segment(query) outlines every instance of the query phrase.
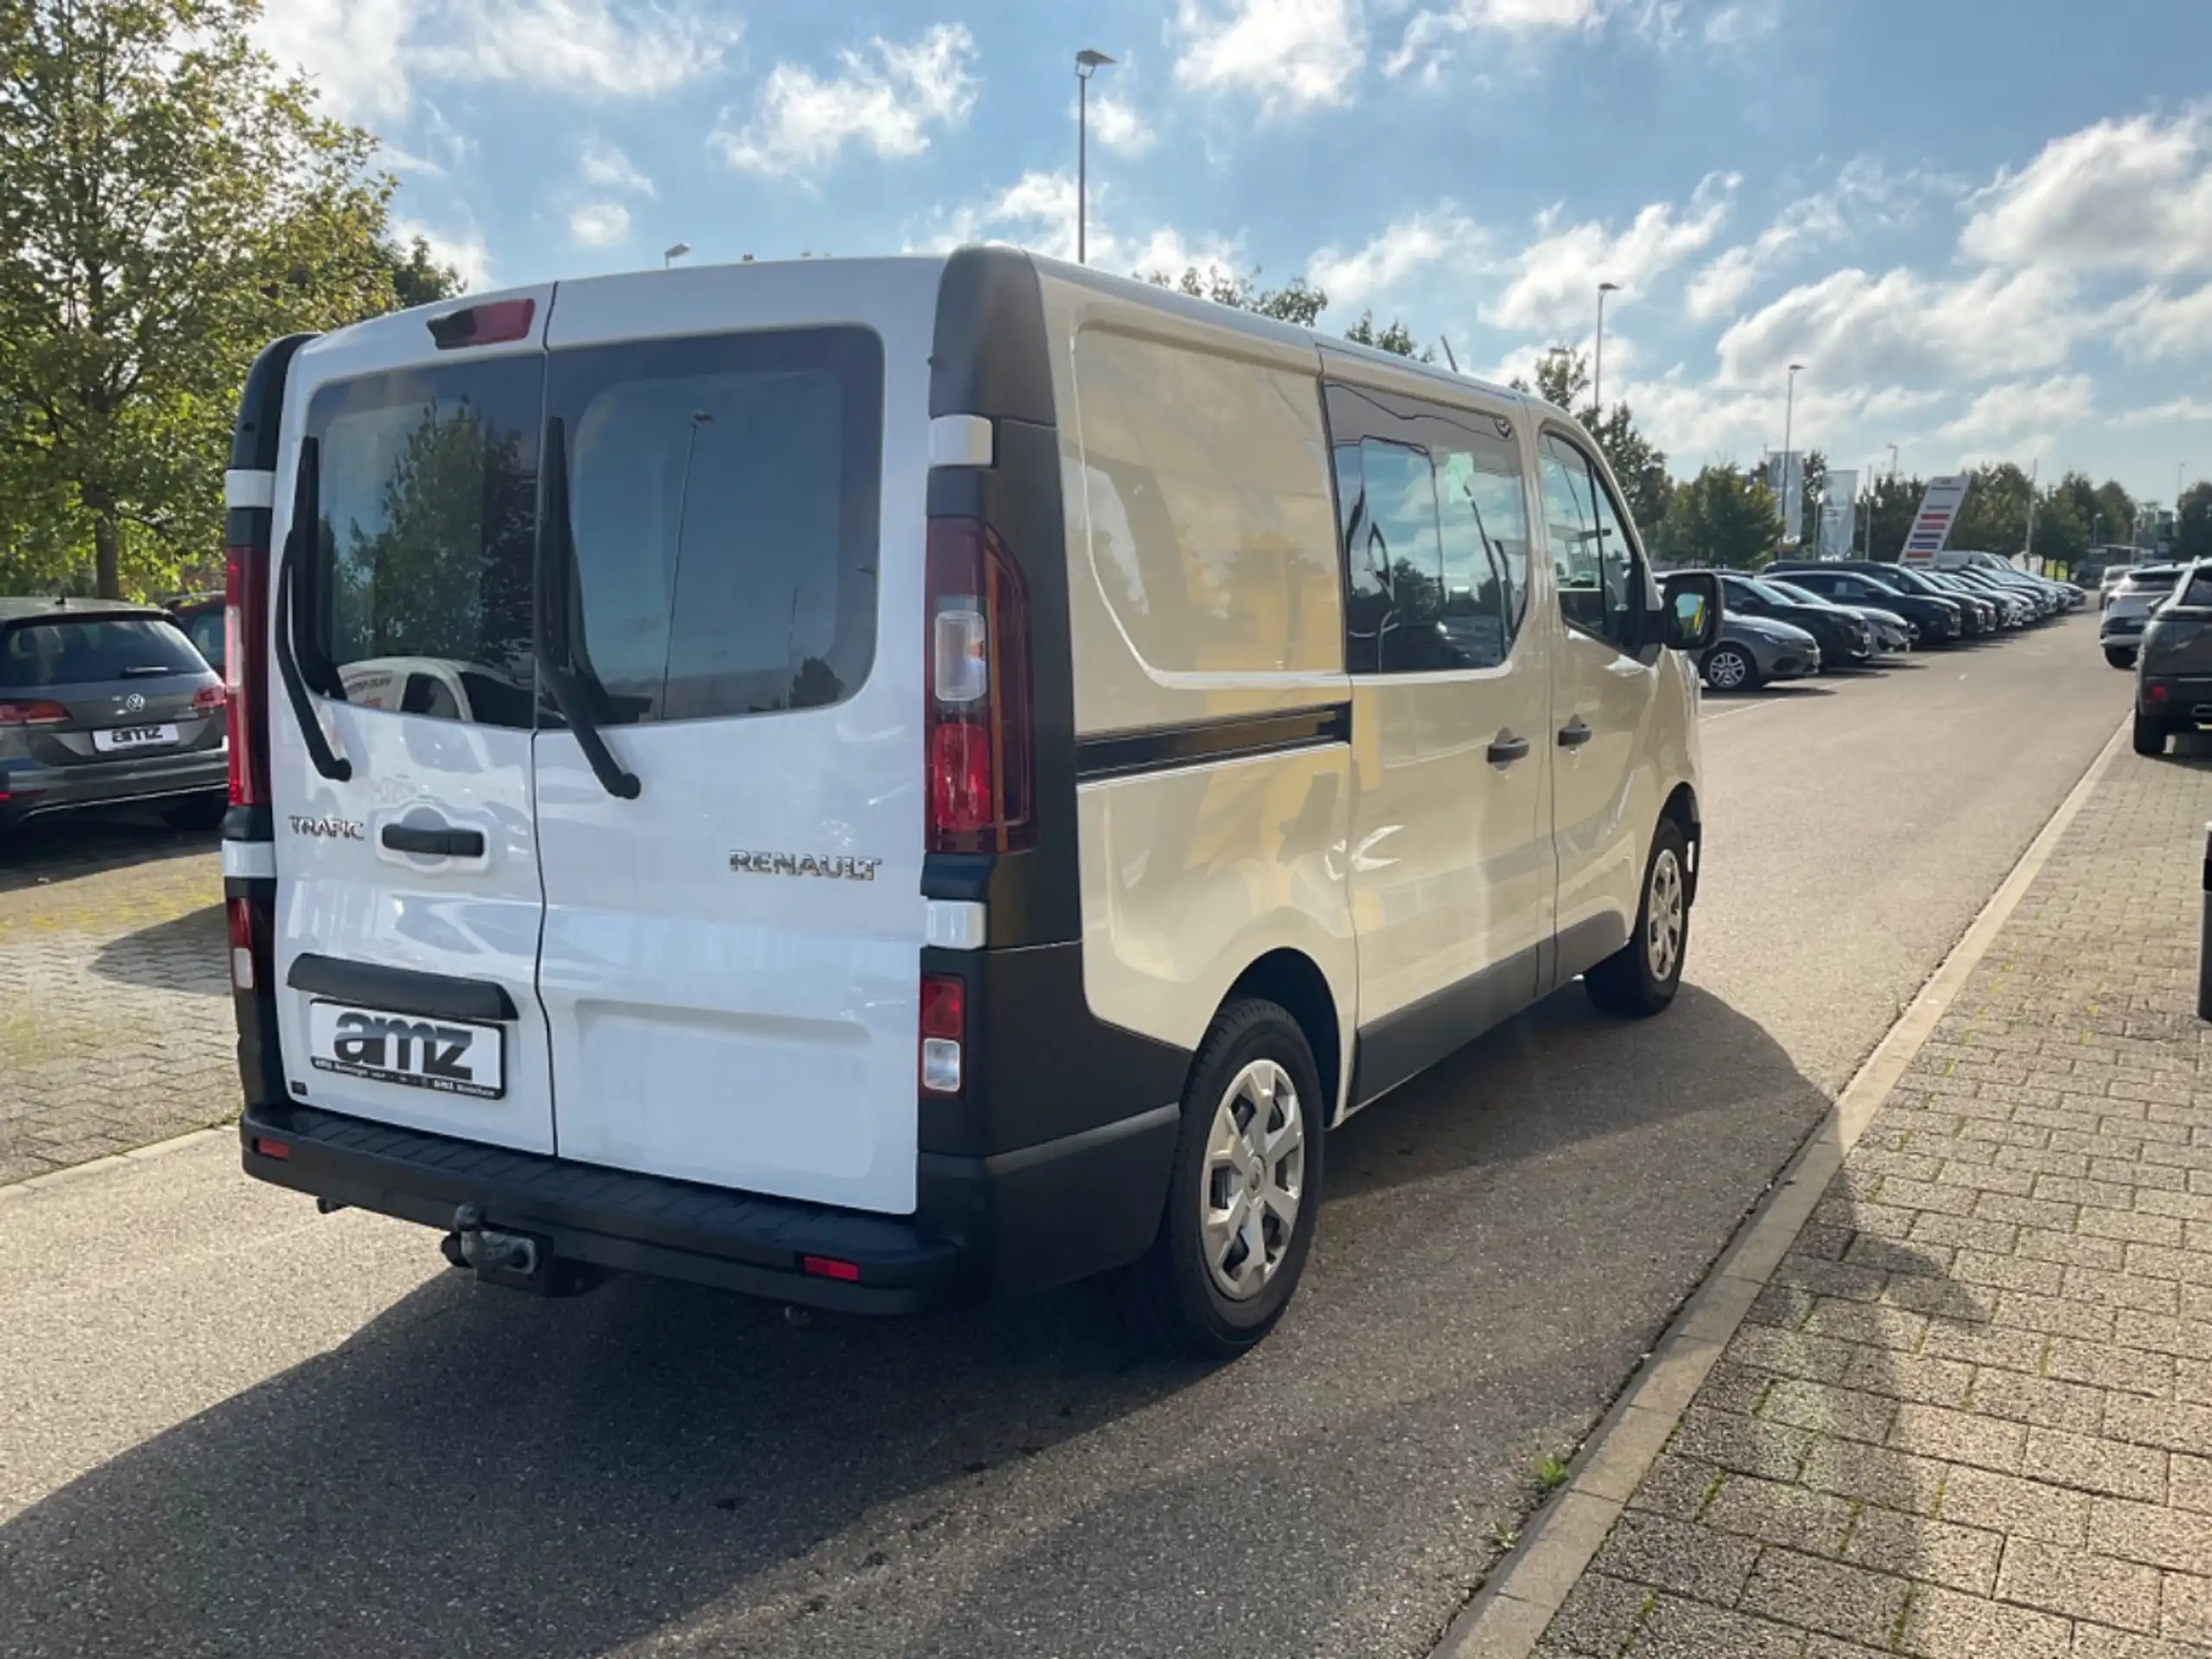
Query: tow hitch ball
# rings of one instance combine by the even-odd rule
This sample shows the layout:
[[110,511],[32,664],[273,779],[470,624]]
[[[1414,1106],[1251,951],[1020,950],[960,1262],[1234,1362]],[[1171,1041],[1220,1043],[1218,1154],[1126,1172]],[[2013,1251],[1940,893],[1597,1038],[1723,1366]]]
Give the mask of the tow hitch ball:
[[482,1276],[511,1274],[527,1278],[536,1274],[540,1249],[537,1241],[527,1236],[486,1230],[480,1207],[471,1204],[457,1207],[451,1232],[443,1242],[443,1252],[452,1264],[474,1268]]

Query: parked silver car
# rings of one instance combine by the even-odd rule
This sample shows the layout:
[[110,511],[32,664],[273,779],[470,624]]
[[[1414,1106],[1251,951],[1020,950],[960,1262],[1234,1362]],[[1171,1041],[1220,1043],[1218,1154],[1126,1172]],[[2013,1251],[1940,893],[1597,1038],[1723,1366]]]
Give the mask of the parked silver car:
[[2118,669],[2133,669],[2148,617],[2171,594],[2183,567],[2165,564],[2138,566],[2131,569],[2107,601],[2100,626],[2100,641],[2108,664]]
[[1719,637],[1699,661],[1705,683],[1715,691],[1748,691],[1769,682],[1796,679],[1818,672],[1821,661],[1821,645],[1811,633],[1793,625],[1770,619],[1751,616],[1724,608]]

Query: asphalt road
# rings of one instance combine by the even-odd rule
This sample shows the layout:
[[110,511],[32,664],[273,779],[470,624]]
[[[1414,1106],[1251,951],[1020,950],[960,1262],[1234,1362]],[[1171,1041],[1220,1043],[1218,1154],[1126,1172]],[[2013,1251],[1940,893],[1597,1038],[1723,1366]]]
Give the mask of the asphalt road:
[[775,1310],[679,1287],[624,1281],[565,1304],[480,1290],[442,1268],[431,1235],[248,1185],[223,1143],[205,1141],[0,1203],[0,1654],[413,1655],[1423,1655],[1533,1499],[1534,1460],[1573,1446],[1805,1130],[1937,963],[2116,726],[2130,681],[2101,664],[2088,617],[2031,637],[1707,709],[1707,868],[1680,1003],[1649,1025],[1607,1023],[1571,989],[1357,1120],[1332,1147],[1329,1203],[1300,1302],[1262,1351],[1213,1374],[1136,1357],[1080,1288],[1024,1305],[900,1324],[785,1323]]

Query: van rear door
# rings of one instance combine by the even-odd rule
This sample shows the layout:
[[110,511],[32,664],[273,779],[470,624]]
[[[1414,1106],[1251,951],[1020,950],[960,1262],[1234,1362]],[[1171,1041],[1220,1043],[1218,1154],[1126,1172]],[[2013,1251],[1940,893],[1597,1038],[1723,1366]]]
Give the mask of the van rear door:
[[[288,1085],[296,1100],[365,1118],[541,1153],[555,1150],[547,1033],[533,985],[543,906],[531,802],[531,594],[548,286],[480,302],[457,321],[406,313],[305,345],[289,371],[274,515],[279,563],[270,727],[276,869],[276,996]],[[332,753],[316,757],[288,687],[295,665],[301,699]]]
[[915,1207],[924,759],[922,665],[929,359],[940,261],[843,261],[683,270],[564,283],[549,337],[546,440],[549,527],[547,606],[564,619],[559,654],[593,730],[543,729],[536,745],[537,828],[547,906],[538,988],[550,1020],[560,1153],[582,1161],[885,1212]]

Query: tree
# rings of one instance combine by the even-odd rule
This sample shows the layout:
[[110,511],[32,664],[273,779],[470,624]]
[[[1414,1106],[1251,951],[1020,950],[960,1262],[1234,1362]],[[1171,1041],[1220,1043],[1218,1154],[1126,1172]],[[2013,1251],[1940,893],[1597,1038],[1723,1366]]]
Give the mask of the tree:
[[2007,558],[2024,550],[2030,503],[2037,498],[2034,485],[2021,468],[2009,462],[1974,469],[1966,500],[1952,528],[1948,544],[1952,549],[1990,551]]
[[105,596],[167,582],[182,563],[207,558],[219,543],[220,484],[233,397],[255,352],[271,336],[326,328],[391,307],[399,277],[379,241],[391,179],[369,173],[371,135],[315,115],[307,82],[284,79],[250,41],[257,0],[16,0],[0,15],[0,512],[35,527],[50,548],[89,549],[96,590]]
[[2090,544],[2088,526],[2081,515],[2075,493],[2064,487],[2063,480],[2038,501],[2035,520],[2032,551],[2036,557],[2069,572],[2085,558]]
[[2115,480],[2108,480],[2096,488],[2097,509],[2093,530],[2099,544],[2137,546],[2138,505],[2126,490]]
[[378,240],[374,255],[386,270],[393,298],[402,309],[457,297],[467,287],[457,269],[437,262],[427,240],[418,235],[404,249],[395,242]]
[[1577,408],[1592,387],[1591,363],[1587,354],[1556,347],[1538,359],[1533,389],[1526,378],[1516,376],[1510,383],[1512,389],[1525,393],[1532,391],[1548,402],[1580,417],[1595,416],[1595,409],[1586,405]]
[[1418,349],[1411,334],[1401,322],[1395,321],[1379,332],[1374,327],[1372,311],[1363,311],[1359,321],[1345,332],[1344,338],[1351,342],[1369,346],[1409,358],[1417,357],[1422,363],[1433,363],[1433,351],[1429,349]]
[[1266,289],[1258,286],[1258,270],[1244,275],[1211,266],[1205,273],[1190,266],[1179,278],[1158,270],[1146,275],[1144,279],[1156,286],[1170,287],[1189,296],[1209,299],[1230,308],[1248,310],[1308,328],[1313,327],[1328,302],[1325,293],[1297,276],[1280,289]]
[[2177,516],[2173,556],[2183,560],[2212,558],[2212,482],[2198,481],[2182,494]]
[[1608,414],[1589,424],[1589,430],[1602,450],[1624,493],[1630,515],[1649,542],[1656,537],[1664,523],[1676,488],[1668,469],[1668,457],[1636,428],[1632,412],[1625,403],[1617,403]]
[[1692,480],[1675,488],[1665,524],[1664,539],[1674,558],[1737,569],[1756,569],[1766,562],[1782,536],[1783,524],[1775,499],[1762,480],[1737,466],[1707,466]]
[[1798,464],[1800,488],[1800,537],[1802,544],[1818,546],[1821,507],[1827,493],[1828,465],[1823,451],[1816,449],[1802,453]]

